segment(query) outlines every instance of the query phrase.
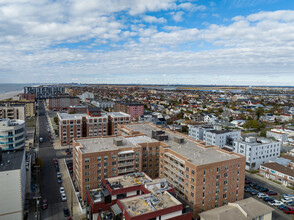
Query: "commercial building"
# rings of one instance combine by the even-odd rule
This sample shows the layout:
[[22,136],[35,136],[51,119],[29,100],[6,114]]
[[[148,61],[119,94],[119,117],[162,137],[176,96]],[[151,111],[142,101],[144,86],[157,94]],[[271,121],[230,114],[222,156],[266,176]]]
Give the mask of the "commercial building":
[[[165,178],[175,188],[177,195],[187,202],[191,207],[193,211],[193,218],[196,218],[200,212],[224,205],[230,202],[234,202],[243,198],[244,194],[245,166],[245,157],[239,154],[233,152],[229,152],[216,146],[205,146],[204,142],[194,140],[187,136],[180,133],[174,132],[167,129],[161,129],[149,123],[147,124],[134,124],[122,125],[120,129],[123,135],[145,135],[160,142],[159,149],[159,178]],[[148,171],[152,168],[149,166]]]
[[246,220],[250,219],[255,220],[271,220],[272,218],[272,213],[274,209],[257,200],[253,198],[246,198],[248,199],[241,200],[234,203],[230,203],[227,205],[212,210],[206,211],[200,214],[200,220],[211,220],[215,219],[220,220]]
[[151,219],[155,218],[162,219],[187,220],[191,219],[190,209],[177,200],[173,195],[174,190],[168,184],[165,179],[152,179],[142,172],[138,172],[116,177],[113,177],[102,180],[101,187],[91,190],[87,190],[87,219],[97,219],[101,220],[108,219],[122,219],[123,216],[126,219]]
[[61,145],[68,145],[72,143],[72,138],[94,137],[98,137],[112,135],[116,135],[118,132],[117,128],[118,124],[126,124],[130,122],[130,115],[120,112],[102,113],[99,108],[91,107],[87,107],[86,110],[87,113],[79,114],[57,113],[59,120],[59,136]]
[[64,96],[60,96],[58,97],[52,98],[48,98],[46,101],[47,105],[50,111],[51,110],[66,110],[70,107],[68,106],[78,106],[80,103],[80,99],[77,97]]
[[2,150],[13,150],[23,148],[25,147],[25,135],[26,137],[25,128],[25,121],[20,120],[0,119],[0,148],[2,148]]
[[[0,101],[0,106],[14,107],[25,106],[25,111],[24,109],[25,115],[25,117],[34,117],[36,113],[36,105],[34,100],[24,100],[20,101],[16,100],[11,100],[7,101]],[[22,116],[23,112],[21,109],[21,114]],[[20,118],[15,118],[16,119],[18,119],[25,120]]]
[[25,200],[26,176],[25,153],[26,151],[22,150],[2,152],[0,148],[0,164],[1,162],[0,171],[0,185],[1,189],[0,194],[0,220],[22,220],[23,216]]
[[14,119],[25,120],[26,116],[25,106],[23,105],[17,105],[9,106],[11,105],[6,106],[0,106],[0,119]]
[[39,85],[41,86],[25,87],[24,88],[24,93],[27,94],[31,94],[35,95],[35,98],[38,99],[45,99],[49,98],[56,97],[61,94],[64,94],[65,90],[65,88],[60,86],[52,85]]
[[144,115],[144,105],[142,104],[136,103],[120,102],[116,102],[114,106],[114,111],[117,112],[123,112],[129,114],[131,117],[131,119],[137,119],[142,115]]
[[215,145],[222,148],[226,146],[227,145],[232,145],[233,141],[242,139],[241,138],[241,131],[239,130],[227,130],[223,129],[219,126],[202,125],[198,126],[190,125],[189,128],[189,136],[194,139],[204,141],[207,146],[210,145]]
[[273,180],[285,186],[294,187],[294,170],[290,167],[281,165],[281,164],[276,163],[272,162],[273,163],[267,163],[260,165],[259,174],[265,177],[265,178]]
[[280,154],[281,142],[273,141],[268,139],[264,139],[258,140],[254,137],[246,137],[244,142],[243,140],[238,141],[234,141],[232,150],[235,152],[243,155],[246,156],[246,170],[257,170],[261,164],[269,162],[271,160],[276,158],[280,156]]

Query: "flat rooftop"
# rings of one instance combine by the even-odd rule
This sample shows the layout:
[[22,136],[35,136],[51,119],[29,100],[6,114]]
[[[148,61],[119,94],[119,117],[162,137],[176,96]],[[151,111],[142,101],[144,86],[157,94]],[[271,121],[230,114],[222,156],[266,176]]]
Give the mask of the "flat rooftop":
[[0,172],[6,171],[17,170],[21,168],[22,163],[25,158],[24,157],[24,149],[20,150],[10,151],[3,151],[2,154],[2,160],[0,163]]
[[[196,165],[200,165],[218,162],[225,161],[229,159],[233,159],[243,157],[236,154],[232,154],[221,151],[218,146],[206,148],[202,146],[195,140],[193,140],[187,136],[167,130],[164,130],[166,135],[168,135],[168,140],[162,142],[170,146],[170,149],[180,154]],[[150,137],[152,136],[152,130],[162,130],[156,126],[149,123],[143,123],[141,124],[128,124],[123,126],[130,129],[134,131],[139,131],[146,135]],[[184,143],[180,144],[174,141],[175,137],[180,139],[184,137]]]
[[107,118],[107,115],[103,115],[103,114],[100,116],[96,116],[92,117],[86,114],[87,113],[78,114],[74,114],[62,113],[58,113],[59,117],[60,115],[61,120],[77,120],[77,119],[81,120],[83,118],[81,117],[91,118],[89,119],[94,118]]
[[110,112],[108,113],[107,114],[114,117],[130,117],[130,115],[126,113],[120,112]]
[[152,193],[148,194],[145,194],[141,196],[132,197],[121,200],[120,201],[124,208],[130,215],[132,217],[145,214],[156,211],[168,208],[182,204],[170,194],[166,190],[165,192],[156,194]]
[[142,172],[137,172],[139,173],[133,173],[126,175],[108,178],[105,180],[109,182],[109,184],[113,190],[117,189],[130,187],[138,185],[143,185],[146,183],[152,182],[152,179]]
[[[136,137],[132,137],[128,138],[122,137],[115,137],[95,138],[79,139],[75,141],[83,146],[83,148],[81,148],[82,153],[91,153],[103,151],[116,150],[127,147],[137,147],[136,145],[139,143],[157,142],[158,141],[154,140],[147,136],[138,136]],[[118,145],[114,144],[114,138],[115,140],[119,140],[123,141],[121,146],[116,146]]]

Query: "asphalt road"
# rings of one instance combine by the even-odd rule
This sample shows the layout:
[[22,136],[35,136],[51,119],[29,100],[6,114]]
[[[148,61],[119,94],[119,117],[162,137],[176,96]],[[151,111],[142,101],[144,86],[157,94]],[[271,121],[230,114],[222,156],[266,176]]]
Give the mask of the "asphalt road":
[[[269,190],[277,192],[279,194],[276,196],[269,196],[275,199],[280,200],[282,194],[290,194],[282,188],[272,185],[265,181],[263,181],[259,179],[253,178],[250,176],[246,175],[246,178],[251,181],[257,183],[262,186],[268,188]],[[294,214],[286,214],[282,211],[277,208],[278,207],[270,206],[275,209],[272,214],[272,219],[275,220],[293,220],[294,216]],[[259,198],[255,195],[254,196],[249,193],[244,192],[244,198],[247,198],[252,197],[264,203],[265,204],[269,205],[268,203]]]
[[39,156],[44,164],[41,169],[40,176],[41,182],[40,187],[42,199],[47,199],[48,203],[48,208],[41,211],[41,219],[47,220],[51,219],[57,220],[62,219],[62,220],[66,219],[63,214],[63,208],[67,207],[67,203],[62,201],[60,196],[59,189],[62,184],[57,183],[56,169],[53,162],[53,158],[56,157],[56,153],[50,141],[49,137],[49,133],[47,129],[45,111],[43,103],[39,102],[41,116],[39,116],[39,136],[44,138],[44,142],[40,143],[39,150]]

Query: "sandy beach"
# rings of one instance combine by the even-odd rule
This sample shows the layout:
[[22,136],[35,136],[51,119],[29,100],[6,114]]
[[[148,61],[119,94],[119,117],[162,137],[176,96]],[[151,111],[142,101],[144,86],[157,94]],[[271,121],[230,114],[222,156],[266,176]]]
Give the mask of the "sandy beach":
[[19,91],[15,91],[6,93],[0,94],[0,100],[3,100],[11,98],[17,95],[18,94],[24,92],[21,90]]

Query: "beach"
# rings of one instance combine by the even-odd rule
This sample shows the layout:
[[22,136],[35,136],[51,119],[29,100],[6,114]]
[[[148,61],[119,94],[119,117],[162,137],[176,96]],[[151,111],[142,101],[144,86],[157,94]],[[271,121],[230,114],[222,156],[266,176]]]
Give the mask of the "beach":
[[4,100],[7,99],[12,98],[18,94],[21,93],[23,93],[23,90],[18,90],[20,91],[14,91],[0,94],[0,100]]

